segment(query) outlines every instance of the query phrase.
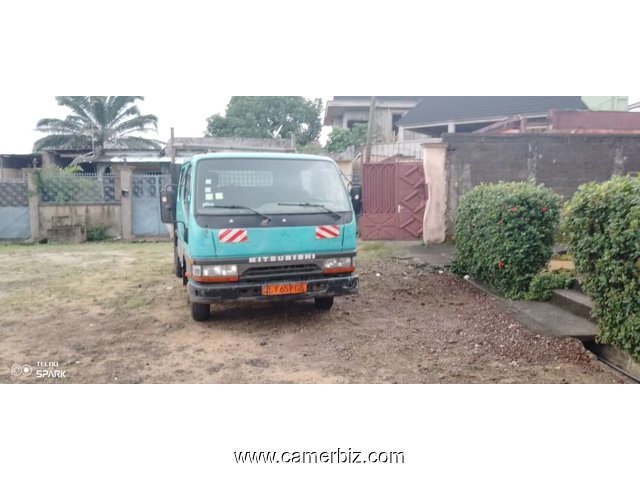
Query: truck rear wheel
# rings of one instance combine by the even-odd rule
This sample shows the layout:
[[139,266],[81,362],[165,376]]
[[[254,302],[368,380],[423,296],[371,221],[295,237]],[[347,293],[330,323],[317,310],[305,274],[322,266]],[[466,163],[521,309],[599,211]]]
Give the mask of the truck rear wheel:
[[320,309],[321,310],[330,310],[332,307],[334,302],[334,298],[332,297],[326,297],[324,298],[316,298],[315,301],[316,308]]
[[207,304],[191,303],[191,311],[192,317],[195,321],[202,322],[208,321],[210,316],[210,305]]

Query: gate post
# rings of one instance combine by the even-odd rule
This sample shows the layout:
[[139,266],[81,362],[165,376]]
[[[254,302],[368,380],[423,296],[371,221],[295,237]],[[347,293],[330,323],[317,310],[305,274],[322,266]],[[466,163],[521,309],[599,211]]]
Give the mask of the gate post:
[[124,241],[129,241],[133,239],[133,231],[132,227],[133,219],[132,198],[133,194],[132,185],[132,178],[133,168],[128,166],[121,166],[119,169],[121,194],[121,214],[122,236]]
[[27,191],[29,212],[30,228],[30,241],[35,242],[40,241],[40,229],[39,206],[39,194],[35,183],[33,177],[34,170],[32,169],[26,172],[27,184]]
[[448,200],[447,171],[447,145],[444,143],[427,143],[423,145],[423,158],[425,174],[426,187],[428,190],[424,221],[423,238],[425,244],[440,244],[446,242],[446,235],[447,223],[446,212]]

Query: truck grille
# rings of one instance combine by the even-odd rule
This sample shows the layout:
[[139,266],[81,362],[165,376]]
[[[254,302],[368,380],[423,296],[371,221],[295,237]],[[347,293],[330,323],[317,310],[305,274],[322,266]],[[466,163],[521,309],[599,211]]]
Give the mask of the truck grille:
[[278,280],[290,280],[288,279],[304,280],[318,277],[322,275],[322,270],[318,265],[312,264],[294,265],[274,266],[254,267],[250,268],[241,274],[240,280],[249,282],[253,281]]

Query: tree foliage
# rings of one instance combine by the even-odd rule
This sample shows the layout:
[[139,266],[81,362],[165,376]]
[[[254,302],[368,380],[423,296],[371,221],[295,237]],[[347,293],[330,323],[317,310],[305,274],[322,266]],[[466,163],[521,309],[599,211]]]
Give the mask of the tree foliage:
[[332,131],[329,136],[328,141],[326,146],[328,151],[334,153],[341,153],[347,150],[350,146],[354,145],[352,133],[350,129],[344,128],[334,127]]
[[48,118],[41,119],[37,124],[36,130],[48,134],[34,143],[34,151],[50,148],[93,148],[97,150],[107,148],[155,149],[159,147],[159,142],[132,134],[156,130],[158,118],[154,115],[142,115],[136,102],[145,98],[141,96],[56,96],[56,101],[60,105],[68,108],[72,113],[64,119]]
[[298,96],[233,96],[227,106],[224,116],[217,114],[209,118],[205,135],[215,137],[256,138],[290,138],[294,134],[298,144],[303,145],[316,141],[320,135],[322,127],[321,117],[322,109],[322,100],[318,98],[313,100]]
[[[367,141],[368,127],[366,123],[354,125],[351,129],[340,128],[338,127],[334,128],[329,136],[327,144],[327,148],[330,152],[339,153],[343,152],[352,146],[359,147],[366,144]],[[374,127],[373,138],[374,143],[379,141],[382,138],[378,129]]]

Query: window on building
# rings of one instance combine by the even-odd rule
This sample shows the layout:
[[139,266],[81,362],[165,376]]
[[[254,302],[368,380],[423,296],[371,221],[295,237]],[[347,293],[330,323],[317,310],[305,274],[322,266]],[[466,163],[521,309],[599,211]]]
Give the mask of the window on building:
[[397,137],[399,133],[399,127],[396,125],[398,121],[402,118],[403,115],[401,114],[394,114],[392,117],[392,127],[394,135]]

